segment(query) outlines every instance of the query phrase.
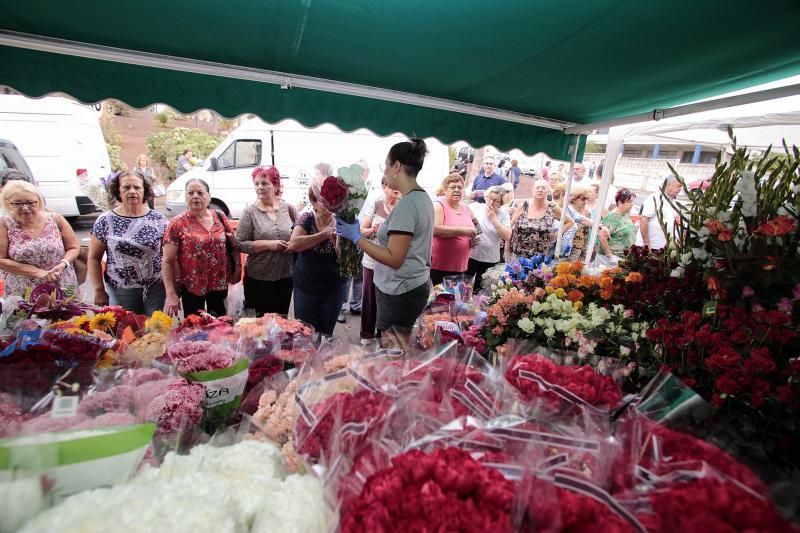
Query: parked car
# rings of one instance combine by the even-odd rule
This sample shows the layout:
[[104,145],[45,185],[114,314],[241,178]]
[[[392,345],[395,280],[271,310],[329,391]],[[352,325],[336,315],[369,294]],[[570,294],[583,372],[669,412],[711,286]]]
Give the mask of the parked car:
[[36,183],[35,179],[31,170],[20,151],[18,149],[12,142],[4,139],[0,139],[0,170],[11,169],[17,170],[30,177],[33,183]]
[[[397,134],[386,137],[380,137],[364,129],[345,134],[334,126],[326,124],[311,130],[290,119],[274,125],[255,118],[246,122],[227,136],[211,153],[204,163],[188,171],[169,185],[166,196],[166,210],[170,217],[185,211],[185,183],[192,178],[201,178],[209,184],[212,198],[211,206],[234,218],[238,218],[245,207],[255,201],[251,172],[258,165],[275,165],[282,174],[282,199],[301,207],[307,202],[308,184],[315,174],[314,165],[319,162],[331,163],[334,171],[363,159],[369,165],[371,186],[379,191],[385,159],[389,149],[395,143],[407,140],[406,136]],[[427,142],[429,153],[417,181],[430,193],[448,173],[448,147],[432,138]]]
[[83,190],[82,186],[94,181],[98,182],[112,171],[106,145],[99,123],[99,112],[94,108],[63,97],[47,97],[39,99],[31,99],[17,95],[0,95],[0,134],[18,148],[37,182],[49,208],[68,218],[95,212],[98,208]]

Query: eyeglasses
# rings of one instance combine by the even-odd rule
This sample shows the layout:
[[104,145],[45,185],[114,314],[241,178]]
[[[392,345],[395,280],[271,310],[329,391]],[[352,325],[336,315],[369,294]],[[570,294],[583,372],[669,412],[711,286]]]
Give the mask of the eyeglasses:
[[37,201],[23,201],[21,202],[11,202],[10,205],[15,209],[19,210],[25,207],[33,209],[34,208],[38,206],[39,202]]

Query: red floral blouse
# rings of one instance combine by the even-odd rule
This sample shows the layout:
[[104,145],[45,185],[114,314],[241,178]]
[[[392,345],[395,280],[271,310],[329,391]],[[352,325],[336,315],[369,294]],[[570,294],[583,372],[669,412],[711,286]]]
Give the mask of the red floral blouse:
[[179,271],[178,279],[191,294],[201,296],[213,291],[227,290],[227,264],[225,230],[223,224],[228,224],[225,215],[218,212],[213,212],[213,225],[208,231],[188,210],[170,220],[164,238],[164,243],[178,246],[177,259]]

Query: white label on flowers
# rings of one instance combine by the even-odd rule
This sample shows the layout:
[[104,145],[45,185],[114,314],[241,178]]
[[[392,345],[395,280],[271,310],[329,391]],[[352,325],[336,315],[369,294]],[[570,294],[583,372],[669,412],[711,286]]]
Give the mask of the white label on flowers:
[[54,397],[52,406],[51,415],[52,418],[57,418],[72,417],[76,415],[78,410],[79,398],[78,396],[64,396],[60,395]]
[[210,408],[226,404],[232,402],[243,393],[248,377],[248,369],[232,376],[210,381],[203,381],[202,384],[206,390],[206,407]]

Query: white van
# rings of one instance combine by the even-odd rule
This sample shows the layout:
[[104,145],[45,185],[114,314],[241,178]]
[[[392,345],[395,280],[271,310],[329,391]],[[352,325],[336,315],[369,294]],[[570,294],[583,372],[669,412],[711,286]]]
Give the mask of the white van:
[[13,143],[23,155],[31,170],[50,209],[69,218],[94,212],[99,209],[80,188],[80,180],[100,180],[112,172],[106,146],[99,123],[99,112],[95,107],[84,105],[64,97],[45,97],[37,100],[15,95],[0,95],[0,137]]
[[[310,130],[294,120],[285,120],[273,126],[257,118],[249,120],[228,135],[201,165],[188,171],[170,184],[167,190],[166,207],[169,217],[185,211],[185,184],[189,179],[200,178],[209,183],[213,206],[233,218],[239,218],[244,208],[256,200],[251,173],[257,165],[274,165],[280,170],[282,177],[282,199],[296,205],[306,203],[309,178],[314,177],[314,165],[319,162],[329,163],[335,169],[352,164],[362,159],[368,164],[370,171],[370,182],[374,188],[379,188],[386,156],[393,144],[407,140],[407,136],[396,134],[381,138],[365,128],[346,134],[334,126],[326,124]],[[431,192],[448,173],[448,147],[437,140],[425,139],[429,152],[418,180],[421,186]]]

